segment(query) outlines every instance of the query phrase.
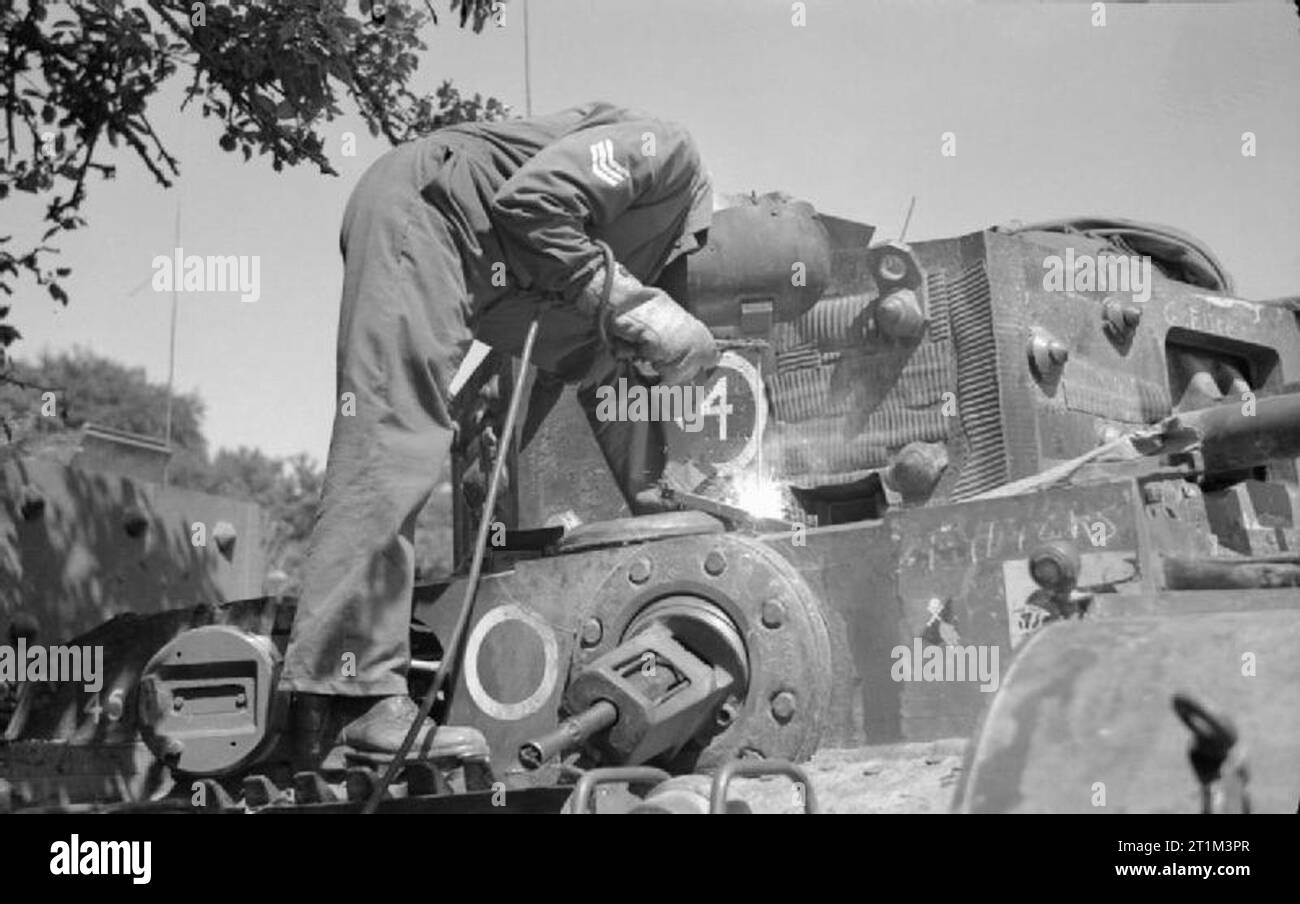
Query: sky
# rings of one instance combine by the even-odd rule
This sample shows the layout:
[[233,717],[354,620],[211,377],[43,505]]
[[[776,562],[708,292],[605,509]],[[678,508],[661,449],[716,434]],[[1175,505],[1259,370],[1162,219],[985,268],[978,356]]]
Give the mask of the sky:
[[[1091,214],[1141,219],[1175,226],[1207,242],[1235,277],[1239,296],[1263,298],[1300,294],[1300,22],[1290,1],[1220,4],[1105,4],[1105,26],[1093,25],[1095,3],[830,0],[803,4],[768,0],[528,0],[533,110],[539,114],[599,98],[685,124],[696,138],[719,191],[784,190],[829,213],[875,224],[882,239],[898,235],[911,195],[918,201],[906,238],[913,241],[959,235],[1001,222]],[[339,178],[322,176],[309,166],[277,174],[267,161],[219,151],[217,127],[192,110],[179,114],[179,82],[154,100],[154,122],[183,167],[177,187],[163,191],[142,167],[123,156],[116,180],[92,183],[85,211],[90,226],[61,240],[71,304],[64,309],[26,282],[19,288],[11,318],[25,336],[13,350],[19,358],[81,345],[167,380],[170,295],[151,288],[153,257],[171,254],[178,206],[185,254],[260,256],[261,298],[250,304],[229,293],[180,294],[174,385],[206,401],[205,431],[212,448],[250,446],[281,457],[304,451],[323,463],[334,409],[334,348],[342,270],[337,239],[342,210],[356,178],[386,149],[351,115],[322,127]],[[506,4],[504,20],[477,34],[456,28],[443,0],[433,0],[442,24],[430,27],[415,87],[431,92],[445,79],[526,110],[521,0]],[[28,229],[21,207],[0,205],[7,232]],[[347,131],[356,135],[356,156],[340,155]],[[946,132],[955,134],[956,156],[940,153]],[[1244,132],[1254,133],[1255,156],[1242,156]]]

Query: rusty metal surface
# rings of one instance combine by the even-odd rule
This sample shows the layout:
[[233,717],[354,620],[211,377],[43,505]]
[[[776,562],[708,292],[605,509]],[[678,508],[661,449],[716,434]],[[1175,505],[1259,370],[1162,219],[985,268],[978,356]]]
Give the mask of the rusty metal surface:
[[926,740],[970,734],[990,696],[975,682],[898,682],[891,676],[892,651],[938,630],[945,643],[998,650],[999,678],[1004,677],[1016,651],[1037,625],[1026,619],[1026,608],[1037,587],[1029,574],[1029,554],[1047,541],[1067,540],[1081,556],[1080,584],[1133,593],[1148,591],[1140,556],[1142,534],[1135,484],[1120,483],[1048,491],[1027,496],[891,512],[879,523],[808,529],[803,546],[794,545],[789,534],[764,536],[776,551],[790,558],[839,623],[838,633],[847,645],[858,694],[836,703],[831,715],[841,744],[852,745],[897,740]]
[[1094,813],[1197,812],[1200,792],[1187,757],[1188,736],[1171,706],[1173,694],[1185,691],[1233,718],[1251,765],[1250,793],[1256,811],[1294,813],[1300,801],[1300,772],[1296,760],[1296,739],[1300,737],[1300,601],[1292,609],[1263,612],[1221,612],[1179,616],[1103,619],[1050,626],[1025,647],[989,710],[972,746],[966,779],[956,807],[963,812],[1051,812]]

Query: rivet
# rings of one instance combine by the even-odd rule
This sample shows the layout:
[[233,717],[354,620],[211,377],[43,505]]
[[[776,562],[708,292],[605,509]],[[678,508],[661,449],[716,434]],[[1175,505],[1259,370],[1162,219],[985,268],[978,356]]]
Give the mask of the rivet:
[[212,537],[218,550],[223,556],[230,557],[237,539],[237,530],[229,521],[219,521],[212,531]]
[[116,721],[120,720],[124,712],[125,700],[125,692],[120,688],[116,688],[110,694],[105,705],[105,713],[107,718],[111,721]]
[[149,526],[149,521],[145,514],[139,510],[133,508],[128,510],[124,513],[123,520],[123,527],[128,536],[135,538],[141,537],[147,530]]

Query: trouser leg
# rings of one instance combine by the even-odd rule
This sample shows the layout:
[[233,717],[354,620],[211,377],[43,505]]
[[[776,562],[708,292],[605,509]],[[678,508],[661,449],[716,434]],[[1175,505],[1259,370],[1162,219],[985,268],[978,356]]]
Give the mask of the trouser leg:
[[598,399],[595,392],[599,385],[617,386],[619,379],[626,379],[629,387],[643,387],[648,391],[650,384],[628,361],[608,361],[578,388],[578,401],[585,411],[589,425],[605,460],[628,506],[635,515],[651,511],[637,497],[641,492],[655,488],[664,472],[666,454],[663,424],[653,421],[632,421],[602,420],[597,417]]
[[310,543],[303,587],[285,660],[284,684],[295,691],[356,696],[405,694],[414,567],[413,539],[416,517],[430,496],[454,436],[446,389],[471,338],[466,322],[466,294],[460,258],[440,216],[418,197],[419,160],[405,147],[382,158],[361,180],[345,215],[343,235],[345,270],[338,342],[336,411],[321,503]]

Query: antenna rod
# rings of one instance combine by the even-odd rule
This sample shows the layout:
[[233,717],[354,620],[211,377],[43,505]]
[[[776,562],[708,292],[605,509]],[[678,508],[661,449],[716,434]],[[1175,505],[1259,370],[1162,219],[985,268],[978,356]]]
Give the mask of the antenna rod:
[[[173,397],[176,331],[178,303],[177,287],[178,275],[173,273],[171,301],[169,352],[168,377],[166,399],[165,430],[165,442],[168,449],[168,459],[164,467],[163,480],[164,486],[169,486],[173,413]],[[174,248],[180,249],[180,227],[181,211],[180,198],[178,192],[174,231]]]
[[525,101],[525,110],[528,117],[532,117],[531,72],[528,10],[528,0],[523,0],[524,59]]
[[914,209],[916,201],[916,196],[912,194],[904,223],[900,232],[898,240],[900,244],[904,242],[907,231]]

